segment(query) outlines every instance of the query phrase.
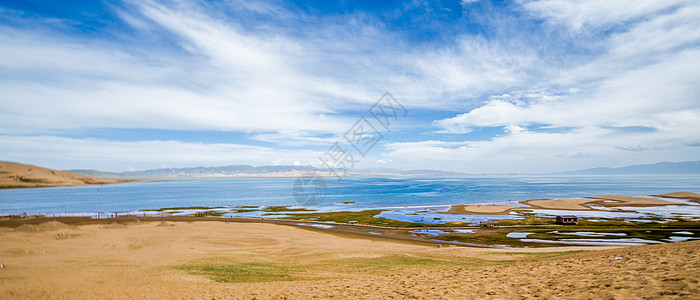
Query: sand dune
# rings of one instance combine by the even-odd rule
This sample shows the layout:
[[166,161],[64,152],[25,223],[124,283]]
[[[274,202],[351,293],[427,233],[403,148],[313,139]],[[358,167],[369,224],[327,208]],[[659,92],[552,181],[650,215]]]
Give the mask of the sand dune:
[[0,228],[0,258],[6,267],[0,270],[0,298],[45,298],[66,299],[101,298],[296,299],[325,298],[353,299],[364,298],[629,298],[687,298],[699,295],[700,241],[566,254],[561,252],[585,248],[492,249],[432,246],[357,238],[274,224],[209,222],[174,222],[164,227],[158,222],[147,222],[108,229],[98,225],[87,225],[61,230],[66,234],[57,240],[55,231],[15,232],[7,228]]
[[118,183],[123,181],[96,177],[92,177],[66,171],[55,170],[29,165],[7,162],[0,162],[0,188],[42,187],[60,186],[84,185]]
[[35,225],[31,224],[24,224],[19,226],[14,229],[15,232],[35,232],[52,231],[66,229],[71,229],[76,227],[69,225],[56,221],[49,221]]

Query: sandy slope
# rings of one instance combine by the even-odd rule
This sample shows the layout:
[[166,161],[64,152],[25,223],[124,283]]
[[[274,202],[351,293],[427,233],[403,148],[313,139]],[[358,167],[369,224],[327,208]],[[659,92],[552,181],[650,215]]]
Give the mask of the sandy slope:
[[100,184],[117,183],[123,181],[88,176],[66,171],[60,171],[29,165],[0,161],[0,188],[35,187],[62,186]]
[[[87,225],[71,227],[58,224],[34,225],[33,230],[0,228],[0,259],[7,267],[0,270],[0,299],[23,298],[189,298],[206,299],[233,298],[246,299],[289,298],[293,299],[326,298],[532,298],[536,297],[609,298],[689,298],[700,295],[700,262],[699,258],[700,241],[559,255],[553,252],[578,249],[572,248],[503,250],[459,247],[436,248],[422,245],[346,237],[282,225],[214,222],[152,222],[130,225]],[[173,268],[181,264],[212,264],[255,263],[287,267],[299,277],[293,281],[220,283]],[[431,263],[381,264],[367,263],[393,257],[424,260]]]

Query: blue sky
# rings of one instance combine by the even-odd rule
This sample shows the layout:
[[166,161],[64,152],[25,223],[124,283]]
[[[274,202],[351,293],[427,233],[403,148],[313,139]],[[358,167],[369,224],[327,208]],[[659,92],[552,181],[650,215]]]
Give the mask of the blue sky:
[[542,172],[669,161],[700,160],[700,5],[697,1],[576,1],[558,0],[506,1],[157,1],[24,1],[1,1],[0,7],[0,159],[63,169],[98,169],[112,171],[166,167],[295,164],[319,166],[318,158],[352,126],[388,90],[409,113],[393,122],[385,136],[354,167],[389,167],[403,169],[438,169],[471,173]]

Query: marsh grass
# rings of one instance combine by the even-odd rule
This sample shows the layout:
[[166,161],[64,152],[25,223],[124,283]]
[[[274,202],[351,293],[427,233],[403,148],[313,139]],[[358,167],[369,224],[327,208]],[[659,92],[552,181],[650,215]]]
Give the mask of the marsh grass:
[[512,247],[522,247],[545,246],[551,247],[559,245],[553,244],[542,245],[539,243],[529,243],[520,241],[518,238],[512,238],[505,236],[511,231],[491,230],[484,230],[477,234],[470,234],[466,235],[462,234],[444,234],[433,238],[434,240],[452,241],[475,244],[486,245],[492,246],[493,245],[500,245]]
[[[417,257],[405,255],[391,255],[373,258],[335,258],[329,257],[318,259],[311,258],[307,260],[301,257],[294,259],[294,263],[286,262],[270,262],[268,258],[258,257],[262,262],[238,262],[239,258],[224,258],[218,257],[195,261],[188,264],[174,267],[178,270],[184,271],[191,275],[206,277],[214,282],[231,283],[258,282],[310,280],[318,280],[349,275],[356,275],[386,273],[390,273],[396,270],[405,268],[455,265],[455,262],[432,258]],[[467,262],[460,262],[461,266]]]
[[312,219],[324,222],[329,222],[346,223],[350,221],[356,221],[360,224],[367,224],[391,227],[425,227],[429,224],[407,222],[384,218],[374,218],[384,210],[367,210],[363,211],[348,211],[334,212],[314,213],[296,214],[285,218],[297,220],[304,219]]
[[263,211],[268,212],[290,212],[309,211],[315,211],[305,208],[290,208],[286,206],[270,206],[264,208]]
[[[679,231],[679,229],[656,229],[652,228],[612,230],[588,230],[580,228],[577,230],[571,230],[567,231],[559,230],[559,233],[550,233],[551,231],[536,232],[533,234],[528,236],[528,238],[553,240],[560,239],[584,239],[588,238],[603,239],[611,239],[611,240],[623,238],[637,238],[649,240],[668,242],[667,239],[671,236],[678,236],[681,234],[674,234],[675,231]],[[569,233],[579,231],[589,231],[599,233],[625,233],[625,236],[605,235],[607,236],[588,237],[572,234],[567,234]],[[700,229],[684,229],[682,230],[694,233],[687,237],[700,237]]]
[[[542,228],[535,226],[514,230],[511,228],[491,229],[481,230],[477,233],[467,234],[462,234],[448,233],[431,238],[437,240],[452,241],[485,245],[506,245],[512,247],[559,247],[570,246],[565,244],[559,244],[528,242],[521,241],[521,238],[512,238],[505,236],[511,232],[532,232],[526,239],[558,240],[565,239],[609,239],[612,241],[622,238],[637,238],[662,242],[667,243],[670,236],[686,236],[672,233],[678,231],[686,231],[694,233],[687,237],[700,237],[700,228],[692,226],[698,226],[687,222],[676,223],[675,222],[670,225],[665,225],[662,229],[660,224],[646,224],[645,228],[641,225],[631,226],[609,226],[603,225],[582,227],[584,226],[562,226]],[[591,236],[584,236],[573,234],[576,232],[615,233],[625,233],[625,236],[613,235]],[[559,233],[551,233],[556,230]]]

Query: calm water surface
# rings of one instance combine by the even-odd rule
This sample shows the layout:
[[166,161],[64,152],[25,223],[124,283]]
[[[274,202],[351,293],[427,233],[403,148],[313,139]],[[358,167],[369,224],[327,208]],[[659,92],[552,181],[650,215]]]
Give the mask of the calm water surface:
[[[678,175],[626,176],[523,176],[501,177],[373,178],[345,178],[339,182],[334,178],[327,179],[328,190],[321,207],[331,210],[405,206],[439,205],[465,203],[483,203],[540,198],[578,197],[620,194],[637,196],[681,191],[700,192],[700,175]],[[228,178],[216,179],[182,180],[158,182],[143,182],[97,186],[88,186],[0,190],[0,214],[13,214],[25,212],[32,214],[93,214],[99,212],[135,212],[142,209],[154,209],[166,207],[201,206],[233,206],[244,205],[267,206],[275,205],[298,206],[291,193],[294,178],[256,178],[252,179]],[[350,201],[356,202],[352,204],[341,204]]]

